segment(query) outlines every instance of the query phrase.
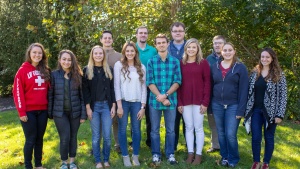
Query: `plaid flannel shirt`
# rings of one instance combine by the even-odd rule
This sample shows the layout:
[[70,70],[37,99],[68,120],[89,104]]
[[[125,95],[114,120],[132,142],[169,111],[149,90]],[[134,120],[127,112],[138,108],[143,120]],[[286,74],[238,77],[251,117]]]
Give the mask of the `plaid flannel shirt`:
[[[147,67],[147,78],[146,83],[148,87],[151,84],[157,85],[156,86],[158,90],[161,94],[165,94],[170,88],[174,83],[178,83],[180,86],[181,82],[181,77],[180,64],[179,60],[172,56],[168,54],[165,61],[163,61],[159,55],[157,55],[148,60]],[[149,105],[158,110],[164,110],[175,109],[177,106],[177,93],[175,90],[175,92],[169,95],[168,98],[171,103],[171,105],[169,106],[165,106],[161,103],[156,100],[156,95],[151,92],[150,91]]]

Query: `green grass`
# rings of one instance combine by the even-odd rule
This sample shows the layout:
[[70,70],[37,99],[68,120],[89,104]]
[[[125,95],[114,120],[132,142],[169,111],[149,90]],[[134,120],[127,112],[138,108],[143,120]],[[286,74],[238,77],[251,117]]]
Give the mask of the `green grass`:
[[[0,113],[0,169],[19,169],[24,168],[23,161],[23,154],[24,136],[18,117],[17,112],[13,111],[8,111]],[[275,139],[275,149],[270,167],[280,169],[285,169],[289,168],[293,169],[300,168],[300,125],[286,120],[284,123],[277,127]],[[176,151],[176,158],[179,162],[179,164],[175,166],[170,166],[164,157],[160,168],[201,168],[206,169],[221,168],[225,168],[216,164],[216,161],[220,159],[218,152],[208,154],[204,151],[210,147],[209,137],[210,135],[206,117],[205,119],[204,127],[205,131],[205,143],[203,151],[203,162],[197,167],[185,164],[184,161],[186,154],[185,142],[183,137],[181,134],[177,153]],[[59,145],[59,138],[53,120],[49,120],[46,132],[44,137],[43,162],[44,166],[48,169],[59,168],[60,164]],[[89,122],[85,122],[80,128],[78,136],[78,152],[76,157],[78,166],[82,169],[94,168],[94,158],[88,154],[91,148],[91,132]],[[241,159],[237,167],[241,169],[250,168],[252,164],[251,137],[247,135],[243,126],[241,125],[238,132],[239,148]],[[141,166],[136,168],[150,168],[151,156],[151,151],[145,144],[146,133],[145,130],[145,119],[143,119],[142,131],[142,138],[140,156]],[[111,168],[123,168],[122,157],[114,151],[112,146],[111,156],[110,158]],[[164,145],[164,136],[165,132],[164,125],[161,125],[161,131],[162,145]]]

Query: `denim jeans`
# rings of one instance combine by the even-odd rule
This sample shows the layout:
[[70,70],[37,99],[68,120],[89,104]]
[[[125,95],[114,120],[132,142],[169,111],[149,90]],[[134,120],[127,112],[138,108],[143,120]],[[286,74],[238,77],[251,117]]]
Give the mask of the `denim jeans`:
[[266,120],[263,114],[263,110],[261,109],[253,109],[253,114],[251,118],[251,123],[252,139],[252,143],[253,161],[256,162],[260,162],[261,143],[262,141],[262,126],[264,129],[264,137],[265,143],[264,158],[263,162],[269,164],[270,161],[273,153],[274,147],[274,139],[275,131],[277,124],[275,123],[269,124],[268,128],[266,130]]
[[220,147],[220,153],[222,157],[222,159],[228,159],[228,163],[230,164],[234,164],[234,165],[238,163],[240,159],[239,154],[238,147],[237,132],[240,121],[240,119],[236,119],[237,110],[238,106],[237,104],[231,105],[227,105],[227,108],[224,107],[224,105],[213,102],[212,105],[213,112],[217,128],[218,136]]
[[127,129],[128,119],[129,113],[130,115],[131,122],[132,140],[133,154],[135,155],[139,155],[140,146],[141,138],[141,120],[138,120],[137,117],[138,112],[141,110],[141,102],[130,102],[122,100],[123,114],[122,118],[119,118],[118,121],[119,125],[118,134],[121,152],[122,152],[122,156],[126,156],[128,155],[127,142],[127,137],[126,133]]
[[68,157],[76,157],[77,145],[77,136],[78,130],[80,126],[80,116],[79,116],[76,118],[72,118],[72,116],[70,114],[71,112],[67,113],[63,113],[63,116],[61,117],[53,117],[57,130],[59,134],[60,140],[60,152],[61,160],[65,161],[68,160]]
[[92,115],[92,120],[90,121],[92,133],[92,142],[93,154],[95,159],[95,163],[103,162],[101,161],[100,148],[100,142],[101,134],[100,130],[102,127],[103,145],[102,151],[103,157],[103,161],[105,162],[109,162],[111,143],[111,131],[112,121],[109,108],[108,103],[107,101],[96,101],[94,107],[94,111]]
[[174,130],[176,114],[176,109],[164,110],[157,110],[152,107],[152,106],[149,106],[150,111],[151,127],[151,143],[152,155],[157,155],[161,158],[160,145],[160,124],[162,113],[163,111],[164,117],[166,131],[165,144],[165,152],[167,159],[171,154],[175,154],[174,153],[175,133]]
[[47,110],[41,110],[39,111],[31,111],[26,113],[29,121],[25,122],[21,121],[21,123],[25,137],[25,143],[23,151],[24,153],[24,158],[25,168],[27,169],[31,169],[33,168],[32,163],[32,155],[34,151],[34,155],[35,167],[41,167],[42,165],[41,161],[42,159],[43,139],[44,134],[46,129],[48,119],[48,115]]

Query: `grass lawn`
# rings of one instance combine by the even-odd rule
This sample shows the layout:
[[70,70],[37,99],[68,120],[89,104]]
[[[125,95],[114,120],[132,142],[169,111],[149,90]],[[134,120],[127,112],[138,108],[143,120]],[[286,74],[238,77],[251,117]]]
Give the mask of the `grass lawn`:
[[[18,117],[17,112],[13,111],[8,111],[0,113],[0,169],[19,169],[24,168],[23,161],[23,153],[24,137]],[[285,121],[281,125],[277,127],[275,139],[275,149],[271,163],[270,168],[285,169],[295,169],[300,168],[300,125],[289,121]],[[204,130],[205,128],[205,143],[203,151],[203,162],[197,166],[193,166],[185,164],[186,152],[184,137],[181,135],[178,147],[178,151],[176,153],[176,158],[179,162],[179,164],[171,167],[163,156],[163,162],[159,168],[201,168],[206,169],[221,168],[225,168],[216,164],[220,157],[218,152],[207,154],[206,151],[210,146],[210,133],[207,121],[205,117]],[[59,138],[53,120],[49,120],[46,132],[44,137],[43,164],[46,169],[59,168],[60,164],[59,145]],[[91,149],[91,132],[89,123],[88,121],[81,125],[78,135],[78,143],[77,164],[82,169],[94,168],[94,158],[88,153]],[[239,133],[238,131],[239,148],[241,160],[236,168],[244,169],[252,167],[251,137],[246,134],[244,127],[240,124]],[[140,154],[140,158],[141,166],[136,168],[150,168],[151,156],[151,150],[146,146],[145,141],[146,136],[145,127],[145,119],[143,119],[142,132],[142,138]],[[117,154],[113,149],[114,142],[112,138],[112,149],[110,158],[111,168],[124,168],[121,155]],[[164,125],[161,125],[161,141],[163,142],[161,145],[164,145],[164,137],[165,132]]]

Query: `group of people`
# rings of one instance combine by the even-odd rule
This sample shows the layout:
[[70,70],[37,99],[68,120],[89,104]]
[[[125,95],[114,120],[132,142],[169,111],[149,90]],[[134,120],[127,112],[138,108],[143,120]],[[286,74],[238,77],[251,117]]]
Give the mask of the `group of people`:
[[[114,148],[122,154],[124,166],[140,166],[139,153],[141,141],[141,120],[145,115],[147,134],[146,145],[152,149],[152,164],[157,165],[161,164],[162,154],[160,148],[160,122],[163,114],[166,131],[165,142],[165,153],[167,161],[172,165],[177,164],[174,153],[177,149],[181,120],[183,125],[183,135],[186,141],[187,153],[186,163],[196,165],[201,163],[204,143],[204,135],[203,122],[206,111],[211,132],[211,146],[206,152],[220,151],[221,159],[220,165],[231,167],[236,167],[240,159],[238,148],[237,132],[241,118],[245,116],[245,122],[252,134],[253,169],[261,168],[260,157],[263,127],[265,142],[265,153],[261,169],[268,169],[274,148],[274,135],[277,124],[281,122],[285,113],[287,98],[287,88],[284,73],[280,68],[276,54],[271,48],[263,49],[258,64],[252,71],[249,78],[247,68],[237,57],[234,45],[226,41],[224,37],[219,35],[213,38],[213,52],[205,60],[198,40],[194,38],[185,41],[185,25],[180,22],[176,22],[171,25],[170,30],[173,40],[169,41],[166,35],[158,34],[154,40],[155,48],[147,44],[148,30],[145,26],[138,27],[136,31],[137,42],[128,41],[123,46],[121,54],[113,50],[113,36],[111,31],[103,31],[100,40],[102,46],[94,46],[91,50],[87,66],[81,70],[74,53],[69,50],[63,50],[59,52],[57,70],[52,71],[48,68],[47,57],[43,46],[38,43],[31,44],[26,51],[26,60],[16,74],[14,83],[13,94],[25,137],[24,153],[25,169],[32,169],[32,155],[34,150],[35,169],[43,169],[41,162],[42,158],[43,138],[46,128],[48,118],[53,119],[60,138],[61,169],[78,169],[75,161],[77,146],[77,134],[81,123],[89,119],[92,133],[92,150],[96,168],[110,167],[111,135],[113,125]],[[130,116],[132,144],[133,151],[130,159],[128,150],[127,132],[128,118]],[[102,152],[100,146],[101,138],[103,138]]]

